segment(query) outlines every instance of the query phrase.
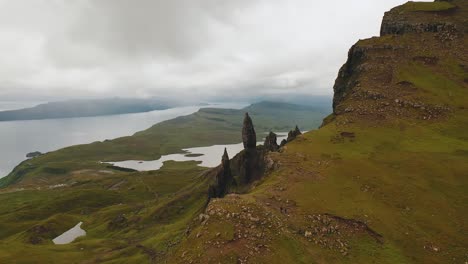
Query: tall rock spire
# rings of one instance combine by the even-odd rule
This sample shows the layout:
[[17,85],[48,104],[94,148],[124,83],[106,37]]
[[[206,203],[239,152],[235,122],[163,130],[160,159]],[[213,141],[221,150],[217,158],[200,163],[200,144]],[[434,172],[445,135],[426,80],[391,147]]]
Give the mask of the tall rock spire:
[[231,175],[230,160],[226,149],[225,147],[224,153],[222,157],[222,165],[216,176],[216,185],[212,187],[209,188],[213,188],[209,190],[210,198],[219,197],[224,197],[228,192],[233,180],[232,173]]
[[227,150],[225,147],[224,153],[222,157],[222,166],[225,171],[228,170],[230,170],[230,162],[229,157],[227,151]]
[[245,113],[244,121],[243,122],[242,137],[244,148],[245,149],[251,149],[256,148],[256,135],[252,121],[248,113]]

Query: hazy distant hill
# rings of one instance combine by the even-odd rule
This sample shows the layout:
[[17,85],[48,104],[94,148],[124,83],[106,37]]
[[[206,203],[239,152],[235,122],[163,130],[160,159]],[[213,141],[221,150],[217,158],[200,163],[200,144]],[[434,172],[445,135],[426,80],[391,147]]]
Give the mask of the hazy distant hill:
[[181,105],[174,102],[169,102],[153,98],[149,99],[135,99],[113,98],[107,99],[73,100],[47,103],[38,105],[34,107],[15,110],[4,111],[0,111],[0,121],[27,120],[35,120],[44,119],[63,118],[86,117],[95,116],[110,115],[130,113],[148,112],[149,111],[166,109]]

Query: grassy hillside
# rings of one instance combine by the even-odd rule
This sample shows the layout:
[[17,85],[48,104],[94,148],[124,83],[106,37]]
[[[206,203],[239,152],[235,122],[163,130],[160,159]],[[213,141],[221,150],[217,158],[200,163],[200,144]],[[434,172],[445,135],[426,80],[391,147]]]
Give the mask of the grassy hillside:
[[[33,262],[46,263],[91,263],[98,262],[121,263],[143,263],[165,259],[195,223],[192,219],[201,213],[207,201],[207,191],[210,178],[205,176],[208,168],[199,168],[195,162],[166,162],[161,170],[149,172],[137,172],[123,171],[98,162],[104,160],[133,159],[155,159],[164,154],[180,152],[182,148],[227,143],[237,143],[241,141],[241,122],[244,112],[248,111],[258,119],[258,137],[263,137],[263,133],[272,130],[286,131],[299,124],[308,129],[318,126],[324,114],[321,109],[281,103],[263,102],[248,107],[242,110],[216,109],[203,109],[194,114],[158,124],[147,130],[128,137],[85,145],[75,146],[49,153],[22,163],[7,177],[1,180],[0,199],[0,263],[29,263]],[[51,240],[81,221],[85,223],[81,227],[88,232],[86,236],[69,245],[59,246],[52,244]]]
[[[340,71],[335,87],[334,113],[326,118],[323,126],[300,137],[286,146],[281,153],[271,153],[270,158],[280,167],[268,175],[246,194],[234,194],[211,202],[205,212],[211,217],[206,224],[198,227],[170,258],[170,262],[220,263],[466,263],[468,243],[467,235],[468,173],[468,85],[466,24],[467,2],[454,0],[449,3],[441,2],[418,4],[410,3],[392,10],[384,20],[385,33],[382,37],[359,41],[350,51],[348,61]],[[433,28],[434,24],[455,26]]]
[[[78,171],[74,177],[75,182],[73,186],[20,191],[1,194],[0,217],[0,263],[91,263],[100,262],[141,263],[166,252],[171,248],[173,241],[177,241],[189,225],[193,215],[206,203],[206,184],[202,173],[205,169],[195,166],[194,162],[177,163],[168,161],[158,172],[136,173],[123,173],[107,170],[105,176],[97,176],[91,171]],[[86,236],[69,245],[56,246],[50,241],[80,221],[84,221],[83,227],[87,232]]]

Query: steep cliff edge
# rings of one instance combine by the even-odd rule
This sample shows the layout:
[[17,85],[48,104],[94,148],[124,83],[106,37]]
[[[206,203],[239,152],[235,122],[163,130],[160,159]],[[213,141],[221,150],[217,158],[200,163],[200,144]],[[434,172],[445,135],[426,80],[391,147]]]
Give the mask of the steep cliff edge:
[[444,117],[464,106],[465,101],[463,97],[468,80],[466,75],[468,55],[466,51],[466,37],[468,20],[467,1],[441,2],[425,3],[410,2],[402,6],[397,7],[386,13],[382,21],[381,37],[362,40],[357,43],[350,49],[347,61],[340,70],[334,88],[334,93],[333,107],[335,115],[347,114],[352,122],[353,119],[371,118],[375,120],[391,119],[393,117],[414,118],[427,120]]
[[468,136],[468,94],[467,21],[468,1],[453,0],[428,3],[409,3],[391,10],[385,15],[382,25],[382,36],[360,41],[350,49],[348,60],[339,72],[334,88],[333,114],[326,118],[321,128],[299,136],[278,152],[270,152],[267,156],[277,167],[255,184],[248,194],[231,194],[221,199],[212,199],[204,212],[209,218],[193,229],[170,258],[172,262],[220,263],[466,263],[468,245],[466,220],[468,216],[466,211],[468,183]]

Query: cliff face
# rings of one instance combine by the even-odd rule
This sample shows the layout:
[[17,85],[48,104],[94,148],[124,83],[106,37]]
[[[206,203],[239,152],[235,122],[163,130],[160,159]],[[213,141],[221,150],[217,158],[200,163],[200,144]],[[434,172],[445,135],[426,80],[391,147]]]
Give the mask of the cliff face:
[[[445,32],[452,33],[456,33],[460,27],[456,25],[464,21],[454,21],[458,7],[450,1],[440,1],[435,3],[408,3],[405,5],[397,7],[388,12],[386,12],[381,25],[381,36],[394,34],[401,35],[409,33],[423,33],[427,32],[436,33]],[[416,12],[420,13],[416,16],[413,14]]]
[[[449,2],[421,3],[411,2],[393,9],[385,14],[381,28],[381,37],[358,41],[350,50],[347,61],[340,70],[334,88],[333,110],[335,115],[347,115],[349,123],[357,119],[370,118],[376,121],[395,118],[413,118],[429,120],[445,117],[455,110],[454,106],[458,107],[463,104],[454,97],[464,91],[456,88],[451,91],[452,87],[462,87],[467,85],[466,72],[466,66],[467,56],[466,52],[467,14],[466,9],[467,1],[459,1],[455,0]],[[459,74],[447,76],[447,69],[453,69]],[[433,83],[423,80],[431,74]]]

